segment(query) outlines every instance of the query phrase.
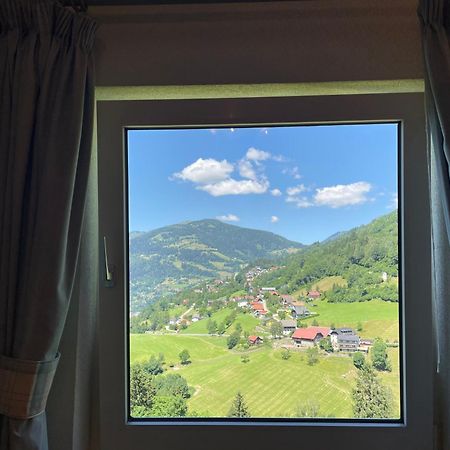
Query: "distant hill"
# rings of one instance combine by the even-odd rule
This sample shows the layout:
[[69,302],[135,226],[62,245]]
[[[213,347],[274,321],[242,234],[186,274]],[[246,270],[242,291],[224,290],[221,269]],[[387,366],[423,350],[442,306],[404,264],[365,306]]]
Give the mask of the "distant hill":
[[302,244],[288,240],[270,232],[240,227],[212,219],[206,219],[167,226],[148,232],[130,232],[130,248],[131,311],[139,309],[149,301],[153,294],[166,294],[194,284],[206,278],[222,278],[233,275],[249,263],[257,259],[281,257],[304,247]]

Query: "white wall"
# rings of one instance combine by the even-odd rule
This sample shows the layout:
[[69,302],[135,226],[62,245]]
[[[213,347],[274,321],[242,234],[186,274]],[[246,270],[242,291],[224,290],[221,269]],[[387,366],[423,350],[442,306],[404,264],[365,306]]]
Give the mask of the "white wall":
[[[101,24],[96,45],[97,85],[104,86],[275,83],[289,83],[335,81],[414,79],[422,77],[421,51],[415,0],[314,0],[299,2],[284,2],[277,0],[274,3],[209,5],[137,7],[92,7],[89,11]],[[71,356],[75,352],[73,342],[77,340],[76,317],[69,317],[61,348],[68,362],[61,362],[49,406],[51,449],[66,448],[70,450],[80,440],[90,440],[87,428],[80,439],[77,430],[82,424],[73,424],[73,410],[61,415],[59,408],[61,400],[70,397],[73,404],[74,388],[67,389],[67,381],[74,378]],[[75,305],[71,310],[72,315],[76,313]]]

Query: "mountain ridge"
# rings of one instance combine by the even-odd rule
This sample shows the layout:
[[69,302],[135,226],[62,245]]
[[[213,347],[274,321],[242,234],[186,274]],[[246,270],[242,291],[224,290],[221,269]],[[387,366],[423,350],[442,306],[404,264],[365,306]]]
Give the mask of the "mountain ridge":
[[180,289],[209,278],[224,278],[232,276],[248,263],[261,258],[276,258],[297,251],[305,246],[268,231],[259,230],[228,224],[216,219],[206,219],[194,221],[184,222],[158,228],[148,232],[130,232],[129,248],[130,252],[130,281],[132,310],[138,308],[149,301],[151,296],[176,292]]

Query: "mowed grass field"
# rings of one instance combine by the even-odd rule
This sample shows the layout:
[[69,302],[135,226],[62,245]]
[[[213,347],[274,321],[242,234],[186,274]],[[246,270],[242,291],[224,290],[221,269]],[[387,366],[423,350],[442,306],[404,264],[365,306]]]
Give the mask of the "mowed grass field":
[[329,326],[334,323],[336,327],[350,327],[356,330],[357,325],[360,321],[364,329],[358,333],[361,337],[370,338],[380,337],[391,342],[399,341],[398,307],[398,303],[375,300],[362,302],[344,303],[329,303],[324,300],[319,300],[313,303],[316,306],[309,306],[310,311],[320,315],[304,320],[309,326],[314,319],[322,326]]
[[[166,365],[167,373],[178,373],[186,378],[190,386],[195,387],[195,393],[188,401],[189,411],[204,416],[226,416],[232,400],[239,390],[244,396],[252,417],[293,417],[297,406],[312,399],[320,404],[320,415],[347,418],[352,417],[352,408],[351,393],[355,383],[356,371],[349,356],[321,356],[317,365],[309,366],[304,352],[291,351],[291,359],[285,360],[281,359],[281,350],[275,349],[265,346],[246,352],[251,360],[247,363],[243,363],[239,352],[229,351],[226,347],[224,338],[175,335],[131,335],[131,363],[149,358],[153,354],[163,353],[167,363],[178,362],[173,369]],[[398,349],[389,349],[393,367],[392,373],[382,375],[383,382],[391,387],[396,406],[395,417],[399,415],[398,364]],[[186,366],[179,366],[178,361],[178,353],[186,348],[191,356],[192,363]]]

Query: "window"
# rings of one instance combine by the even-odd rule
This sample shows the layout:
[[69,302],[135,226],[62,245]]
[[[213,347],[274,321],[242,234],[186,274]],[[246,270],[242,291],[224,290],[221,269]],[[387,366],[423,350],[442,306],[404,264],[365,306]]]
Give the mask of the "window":
[[[398,242],[397,200],[398,192],[398,123],[358,123],[326,125],[257,126],[214,128],[130,129],[126,130],[128,196],[128,303],[130,315],[129,351],[130,371],[129,409],[131,418],[197,420],[304,420],[401,419],[401,365]],[[359,382],[359,401],[351,392]],[[375,390],[380,387],[378,395],[368,398],[366,392]]]
[[[426,448],[429,439],[431,410],[430,375],[427,371],[429,354],[427,340],[430,336],[429,303],[422,300],[429,292],[428,279],[429,267],[415,263],[428,254],[427,234],[428,230],[427,216],[420,213],[427,208],[426,160],[424,152],[423,121],[420,95],[379,95],[371,96],[311,97],[276,99],[264,98],[258,99],[99,103],[99,118],[100,234],[106,237],[107,260],[115,266],[113,271],[114,287],[101,286],[101,386],[102,430],[106,448],[122,448],[133,441],[133,448],[141,449],[151,440],[154,448],[186,448],[193,436],[230,446],[242,441],[242,446],[256,441],[262,448],[270,442],[287,440],[293,443],[304,442],[317,447],[332,445],[336,448],[381,448],[387,442],[392,445]],[[160,420],[149,423],[129,421],[127,406],[127,331],[128,314],[126,302],[128,295],[126,255],[128,250],[127,195],[127,162],[125,158],[126,129],[198,127],[211,128],[257,125],[267,127],[276,125],[315,124],[384,123],[399,123],[399,138],[403,208],[401,220],[402,252],[404,307],[401,311],[404,326],[400,330],[404,351],[401,363],[405,369],[401,379],[404,389],[402,405],[404,413],[400,421],[378,424],[360,423],[356,420],[344,424],[328,419],[317,422],[253,421],[244,428],[236,423],[189,420],[181,426],[173,421]],[[349,352],[353,341],[345,340]]]

